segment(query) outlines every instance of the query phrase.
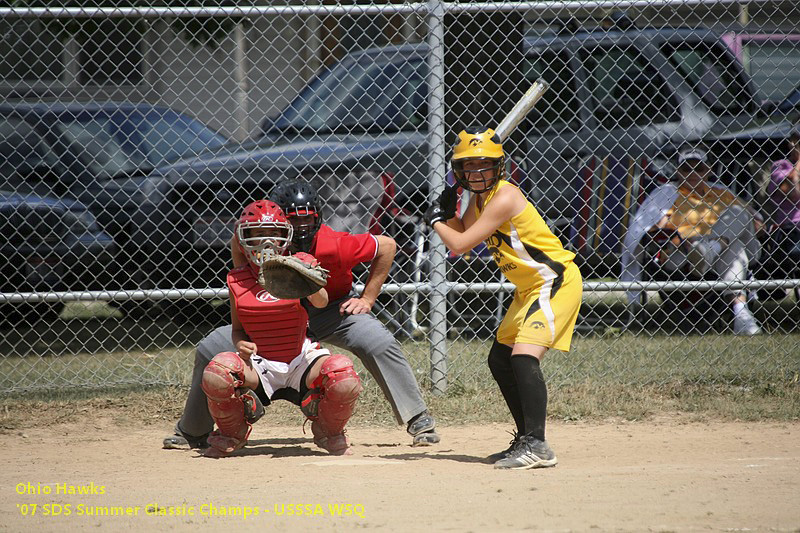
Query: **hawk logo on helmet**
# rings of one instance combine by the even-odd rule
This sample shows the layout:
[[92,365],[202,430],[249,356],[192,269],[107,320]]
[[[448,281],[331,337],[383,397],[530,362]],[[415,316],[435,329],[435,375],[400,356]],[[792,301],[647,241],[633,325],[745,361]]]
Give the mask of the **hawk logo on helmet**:
[[473,138],[469,141],[469,145],[472,146],[477,146],[477,145],[482,143],[483,142],[481,139],[476,137],[477,138]]

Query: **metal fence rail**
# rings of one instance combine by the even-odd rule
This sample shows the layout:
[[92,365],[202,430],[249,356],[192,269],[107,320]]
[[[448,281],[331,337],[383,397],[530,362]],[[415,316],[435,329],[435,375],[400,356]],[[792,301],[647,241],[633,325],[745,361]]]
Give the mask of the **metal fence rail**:
[[[707,1],[431,2],[234,5],[207,2],[195,7],[27,2],[25,6],[0,7],[0,93],[0,348],[0,391],[186,381],[193,344],[227,319],[225,275],[231,265],[228,247],[232,223],[247,202],[268,196],[275,182],[299,176],[316,185],[324,201],[324,221],[339,230],[390,234],[399,245],[395,263],[374,311],[402,341],[416,370],[428,388],[442,394],[453,381],[476,387],[487,381],[482,360],[514,287],[501,277],[484,245],[456,258],[423,226],[420,216],[450,177],[448,157],[457,131],[471,124],[494,125],[537,77],[546,79],[552,88],[505,143],[507,178],[524,192],[566,247],[574,252],[584,278],[584,302],[571,360],[555,370],[566,381],[586,371],[579,360],[613,359],[597,366],[598,376],[628,382],[668,380],[669,371],[682,369],[691,349],[698,380],[744,381],[763,372],[779,377],[800,365],[800,228],[800,185],[791,186],[800,169],[800,132],[793,137],[800,111],[800,6],[791,1]],[[706,151],[710,180],[734,196],[701,198],[712,207],[671,235],[652,229],[633,239],[649,198],[678,177],[679,153],[690,146]],[[724,249],[701,268],[696,261],[677,262],[673,243],[721,233],[719,201],[748,207],[752,219],[736,269],[722,257],[736,246],[725,232]],[[704,368],[719,363],[720,350],[743,357],[754,350],[767,354],[759,367],[740,365],[719,374]],[[641,353],[665,353],[664,374],[628,372],[622,363]],[[762,334],[740,341],[733,301],[745,302]],[[678,200],[663,213],[687,214]],[[366,271],[357,269],[356,292],[363,289]],[[605,341],[611,330],[632,342]],[[664,343],[662,337],[694,341]]]

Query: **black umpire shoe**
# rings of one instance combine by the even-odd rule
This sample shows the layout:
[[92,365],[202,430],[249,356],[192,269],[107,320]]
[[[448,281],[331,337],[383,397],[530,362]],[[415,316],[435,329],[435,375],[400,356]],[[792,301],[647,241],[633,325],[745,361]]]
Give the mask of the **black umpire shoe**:
[[410,420],[407,427],[407,431],[413,438],[412,446],[427,446],[440,442],[440,437],[435,430],[436,425],[435,420],[427,411],[424,411],[417,415]]

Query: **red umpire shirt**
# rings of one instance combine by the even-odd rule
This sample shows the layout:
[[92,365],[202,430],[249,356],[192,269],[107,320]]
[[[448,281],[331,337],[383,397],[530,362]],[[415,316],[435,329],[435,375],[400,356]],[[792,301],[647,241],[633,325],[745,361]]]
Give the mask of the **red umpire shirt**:
[[315,236],[310,252],[321,264],[325,269],[329,270],[329,276],[326,288],[330,302],[343,298],[349,294],[352,288],[353,279],[352,268],[360,263],[372,261],[376,256],[378,249],[377,239],[372,234],[354,234],[336,231],[323,223]]

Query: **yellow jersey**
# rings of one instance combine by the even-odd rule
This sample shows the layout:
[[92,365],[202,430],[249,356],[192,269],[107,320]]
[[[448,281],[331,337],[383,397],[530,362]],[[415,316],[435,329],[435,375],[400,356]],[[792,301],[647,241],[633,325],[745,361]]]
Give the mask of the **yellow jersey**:
[[[558,238],[554,235],[534,206],[528,201],[524,210],[501,225],[485,242],[501,272],[521,291],[539,287],[546,283],[561,279],[567,267],[574,262],[575,254],[565,249]],[[504,187],[516,186],[502,179],[489,194],[482,209],[476,205],[476,217],[480,217],[481,213],[492,200],[497,191]]]
[[708,186],[703,193],[684,187],[680,187],[678,197],[672,207],[667,213],[669,217],[669,225],[675,229],[685,239],[697,236],[711,234],[711,229],[718,220],[721,213],[733,205],[743,206],[742,202],[731,192],[724,189]]

